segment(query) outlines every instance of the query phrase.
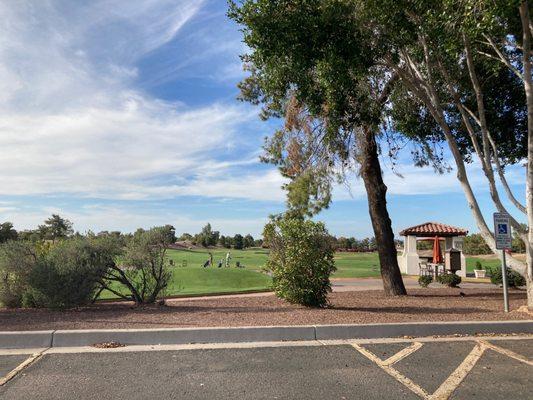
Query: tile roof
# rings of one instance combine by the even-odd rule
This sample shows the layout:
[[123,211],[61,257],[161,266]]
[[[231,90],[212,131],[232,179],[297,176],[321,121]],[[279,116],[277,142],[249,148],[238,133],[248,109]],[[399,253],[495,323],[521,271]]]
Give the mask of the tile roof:
[[467,235],[468,231],[464,229],[440,223],[434,222],[427,222],[422,224],[407,228],[401,231],[400,235],[404,236],[408,235],[419,236],[463,236]]

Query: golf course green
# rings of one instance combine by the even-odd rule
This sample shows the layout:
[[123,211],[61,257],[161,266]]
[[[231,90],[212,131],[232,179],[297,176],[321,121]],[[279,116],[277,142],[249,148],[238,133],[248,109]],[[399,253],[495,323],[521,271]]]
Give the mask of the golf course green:
[[[183,295],[196,295],[220,293],[248,292],[266,290],[271,286],[271,277],[262,270],[268,257],[268,249],[256,248],[241,250],[217,248],[215,249],[171,249],[167,250],[167,256],[173,263],[171,281],[164,295],[170,296]],[[377,253],[359,253],[339,252],[334,255],[337,271],[333,274],[332,278],[355,278],[380,277],[379,263]],[[467,257],[467,271],[472,272],[477,261],[481,262],[484,267],[499,266],[499,259],[486,259],[471,257]],[[101,298],[114,298],[112,294],[108,292],[103,292]],[[210,258],[210,253],[212,254],[213,264],[207,267],[203,266]],[[230,252],[229,267],[225,267],[226,254]],[[218,263],[222,261],[222,267],[218,268]],[[236,267],[238,261],[241,268]]]

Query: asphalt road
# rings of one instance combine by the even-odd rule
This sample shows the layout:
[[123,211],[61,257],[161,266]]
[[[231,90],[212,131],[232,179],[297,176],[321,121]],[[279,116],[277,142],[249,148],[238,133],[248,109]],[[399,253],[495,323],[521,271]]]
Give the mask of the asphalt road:
[[[0,387],[0,398],[8,400],[31,399],[99,399],[336,399],[417,399],[422,398],[459,399],[533,399],[533,339],[513,340],[508,339],[481,341],[445,341],[363,344],[207,349],[161,351],[136,351],[60,354],[45,354],[23,369],[12,379]],[[28,356],[0,355],[0,375],[20,364]]]

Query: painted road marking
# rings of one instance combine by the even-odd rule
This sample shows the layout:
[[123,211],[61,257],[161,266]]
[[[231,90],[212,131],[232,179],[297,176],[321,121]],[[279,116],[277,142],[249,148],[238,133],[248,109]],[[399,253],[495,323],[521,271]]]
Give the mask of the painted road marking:
[[486,348],[490,348],[490,349],[514,359],[524,363],[528,365],[533,366],[533,361],[532,361],[521,355],[510,350],[502,348],[484,340],[480,340],[479,342],[483,344]]
[[474,367],[486,350],[490,349],[508,357],[512,358],[528,365],[533,366],[533,362],[525,357],[510,350],[505,349],[495,345],[485,340],[475,340],[475,346],[462,362],[456,369],[439,387],[433,394],[430,394],[420,386],[391,366],[411,354],[420,348],[423,344],[419,342],[415,342],[410,346],[400,351],[386,360],[382,360],[374,354],[357,343],[352,343],[353,347],[399,382],[423,399],[428,400],[448,400]]
[[35,353],[34,353],[3,377],[0,377],[0,386],[2,386],[12,379],[20,372],[25,368],[30,365],[41,357],[46,349],[44,349]]
[[388,364],[384,361],[368,350],[358,344],[354,343],[351,345],[362,354],[377,365],[394,378],[423,399],[429,399],[429,394],[421,387],[410,379],[405,376]]
[[408,356],[423,346],[423,344],[419,342],[414,342],[414,343],[409,346],[410,347],[405,348],[394,355],[385,360],[384,363],[385,364],[390,366],[398,362],[404,358]]
[[487,347],[482,343],[478,342],[463,361],[457,368],[441,385],[429,398],[432,400],[447,400],[458,387],[475,365],[483,354]]

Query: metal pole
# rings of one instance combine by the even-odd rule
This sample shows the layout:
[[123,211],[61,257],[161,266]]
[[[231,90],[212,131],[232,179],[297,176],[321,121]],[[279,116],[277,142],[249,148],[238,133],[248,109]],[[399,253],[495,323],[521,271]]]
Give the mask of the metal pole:
[[502,250],[502,282],[503,286],[504,304],[504,308],[505,312],[509,312],[508,286],[506,271],[506,261],[505,250],[506,249]]

